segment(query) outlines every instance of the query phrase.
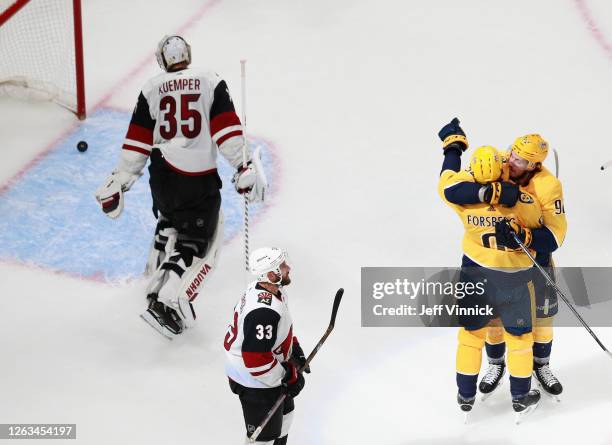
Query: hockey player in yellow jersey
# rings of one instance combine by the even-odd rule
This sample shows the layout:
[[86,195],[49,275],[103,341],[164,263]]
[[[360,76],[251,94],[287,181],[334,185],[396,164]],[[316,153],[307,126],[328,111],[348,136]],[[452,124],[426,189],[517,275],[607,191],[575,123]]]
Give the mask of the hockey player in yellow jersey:
[[438,190],[444,201],[458,214],[464,225],[463,254],[460,281],[467,283],[486,283],[484,295],[473,294],[457,301],[460,306],[492,305],[495,310],[495,316],[459,316],[460,329],[458,338],[457,367],[458,402],[463,411],[469,412],[474,404],[478,374],[480,370],[488,323],[493,318],[500,316],[504,327],[503,336],[508,346],[508,360],[513,408],[519,417],[530,412],[537,406],[540,396],[538,390],[531,390],[531,375],[533,368],[532,348],[533,344],[532,324],[534,292],[531,274],[532,263],[501,227],[507,227],[510,220],[527,245],[533,242],[533,232],[520,227],[537,227],[542,215],[534,197],[502,177],[503,166],[500,154],[493,147],[482,147],[476,151],[467,170],[461,170],[461,153],[467,149],[467,139],[457,120],[455,119],[441,129],[439,135],[443,143],[445,157],[440,177]]
[[[527,243],[535,253],[536,261],[551,272],[553,267],[552,254],[563,242],[567,228],[562,188],[559,180],[541,164],[548,154],[548,143],[536,133],[517,138],[513,143],[509,152],[503,155],[503,167],[506,177],[518,184],[521,190],[533,196],[542,211],[542,220],[536,227],[525,223],[525,232],[533,238],[533,229],[530,234],[528,228],[537,228],[538,243]],[[536,294],[536,318],[533,332],[534,340],[533,352],[534,360],[534,376],[542,388],[548,393],[558,398],[563,389],[561,384],[549,367],[553,336],[552,320],[558,309],[557,295],[554,290],[547,286],[543,277],[538,271],[534,270],[533,281]],[[487,334],[486,347],[489,364],[487,371],[479,385],[480,391],[484,394],[489,394],[497,388],[505,372],[505,356],[506,344],[503,338],[503,329],[498,325],[490,327]]]

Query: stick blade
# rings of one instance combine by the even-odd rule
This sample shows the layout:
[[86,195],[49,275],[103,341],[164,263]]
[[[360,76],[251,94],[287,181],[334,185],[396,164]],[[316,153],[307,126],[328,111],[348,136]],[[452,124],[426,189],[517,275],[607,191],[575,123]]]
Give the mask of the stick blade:
[[335,325],[335,321],[336,317],[342,297],[344,293],[344,289],[340,287],[336,293],[333,304],[330,326],[332,327]]

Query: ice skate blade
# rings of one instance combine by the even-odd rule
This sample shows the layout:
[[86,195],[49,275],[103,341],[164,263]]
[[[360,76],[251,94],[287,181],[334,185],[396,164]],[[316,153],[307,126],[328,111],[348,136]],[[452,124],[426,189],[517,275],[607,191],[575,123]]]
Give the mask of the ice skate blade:
[[151,315],[147,310],[139,316],[144,320],[144,321],[156,331],[169,340],[173,340],[176,335],[163,326],[158,323],[155,317]]
[[468,412],[464,412],[464,416],[463,421],[464,424],[468,424],[468,423],[470,416],[471,411],[466,411]]
[[490,397],[498,390],[500,386],[502,386],[504,380],[502,378],[498,384],[491,392],[487,393],[482,393],[481,400],[483,402],[485,401]]
[[535,404],[528,407],[524,410],[520,412],[515,412],[515,424],[518,425],[537,408],[539,402]]

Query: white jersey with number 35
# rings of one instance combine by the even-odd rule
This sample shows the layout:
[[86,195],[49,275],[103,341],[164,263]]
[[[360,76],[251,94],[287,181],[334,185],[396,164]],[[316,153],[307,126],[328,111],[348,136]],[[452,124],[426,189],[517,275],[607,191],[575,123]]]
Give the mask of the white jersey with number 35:
[[216,73],[191,69],[190,68],[174,72],[163,72],[149,80],[143,87],[133,114],[123,146],[122,157],[127,170],[134,172],[142,168],[153,148],[158,148],[168,166],[176,172],[191,176],[216,172],[217,147],[233,166],[238,168],[242,163],[243,127],[237,115],[226,83]]
[[291,355],[293,340],[292,320],[289,311],[286,292],[280,290],[277,296],[269,292],[257,283],[252,283],[234,309],[233,320],[229,326],[224,341],[224,347],[226,351],[226,370],[228,377],[243,386],[254,388],[267,388],[280,386],[285,373],[281,363],[288,360]]

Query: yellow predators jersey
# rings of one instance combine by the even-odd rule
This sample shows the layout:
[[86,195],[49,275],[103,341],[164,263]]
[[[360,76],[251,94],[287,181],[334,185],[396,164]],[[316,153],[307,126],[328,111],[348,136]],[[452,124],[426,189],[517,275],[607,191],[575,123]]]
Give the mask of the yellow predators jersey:
[[444,190],[460,182],[476,182],[470,172],[466,170],[455,172],[451,170],[445,170],[440,177],[438,191],[441,197],[460,217],[465,229],[462,245],[464,254],[479,265],[493,269],[504,269],[508,268],[520,270],[530,268],[533,264],[527,255],[519,249],[513,250],[498,244],[495,235],[495,223],[504,218],[515,218],[522,226],[530,228],[537,228],[542,226],[543,214],[537,199],[527,191],[522,191],[519,200],[515,206],[510,208],[483,203],[467,205],[456,205],[447,201],[444,195]]
[[[520,186],[521,192],[527,193],[534,197],[540,206],[542,214],[542,220],[539,225],[533,227],[528,225],[524,225],[529,228],[535,228],[545,226],[553,233],[558,247],[561,246],[565,238],[567,230],[567,225],[561,181],[542,165],[540,170],[534,175],[526,186]],[[508,167],[507,162],[509,155],[507,152],[502,155],[502,178],[508,178]]]

